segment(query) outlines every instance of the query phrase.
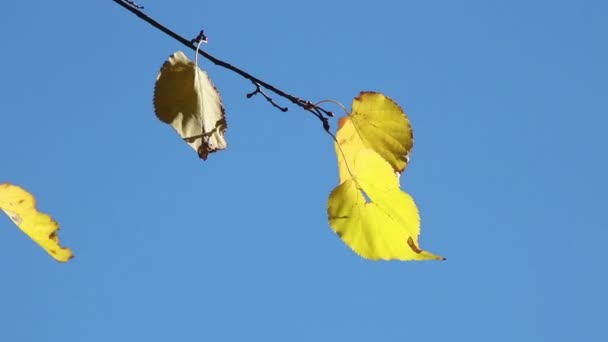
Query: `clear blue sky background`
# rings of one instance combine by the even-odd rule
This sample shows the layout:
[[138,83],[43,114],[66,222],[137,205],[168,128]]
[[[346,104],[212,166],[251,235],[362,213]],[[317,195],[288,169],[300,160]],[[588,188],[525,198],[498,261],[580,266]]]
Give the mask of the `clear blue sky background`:
[[52,214],[61,224],[61,240],[77,254],[68,265],[55,262],[4,217],[0,217],[0,341],[607,341],[608,313],[605,245],[608,238],[606,141],[608,80],[608,4],[604,1],[144,1],[147,13],[189,38],[203,27],[211,38],[206,50],[295,95],[311,100],[336,99],[348,106],[361,89],[385,92],[405,108],[413,124],[416,142],[411,164],[401,180],[403,188],[415,197],[422,215],[421,246],[449,258],[444,262],[371,262],[354,255],[329,228],[326,215],[327,194],[338,184],[333,144],[314,117],[293,106],[287,114],[275,110],[261,98],[245,99],[252,85],[229,71],[202,62],[224,97],[229,123],[229,149],[204,162],[153,114],[152,89],[162,61],[182,46],[110,1],[37,1],[5,1],[0,12],[1,73],[0,179],[24,186],[37,196],[41,210]]

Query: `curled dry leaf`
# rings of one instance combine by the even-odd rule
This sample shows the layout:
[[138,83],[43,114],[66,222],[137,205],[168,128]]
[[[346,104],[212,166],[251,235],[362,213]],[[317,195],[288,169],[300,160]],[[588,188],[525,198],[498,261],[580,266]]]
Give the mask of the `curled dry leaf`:
[[48,215],[37,211],[35,197],[21,187],[6,183],[0,185],[0,207],[19,228],[46,251],[55,259],[61,262],[65,262],[69,260],[73,257],[71,250],[60,246],[57,234],[60,226]]
[[226,148],[227,144],[224,134],[227,127],[224,108],[219,93],[211,81],[206,72],[202,70],[181,51],[176,51],[163,65],[157,78],[154,91],[154,104],[156,116],[162,121],[172,126],[176,131],[198,154],[200,158],[206,160],[209,154]]

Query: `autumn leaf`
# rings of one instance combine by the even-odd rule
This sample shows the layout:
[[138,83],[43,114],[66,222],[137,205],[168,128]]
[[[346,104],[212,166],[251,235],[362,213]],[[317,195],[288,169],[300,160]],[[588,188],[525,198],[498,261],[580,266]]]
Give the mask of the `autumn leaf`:
[[163,65],[157,78],[154,91],[154,104],[156,116],[162,121],[172,126],[176,131],[198,154],[200,158],[206,160],[209,154],[226,148],[227,144],[224,134],[227,127],[224,108],[219,93],[209,78],[206,72],[202,70],[181,51],[176,51]]
[[353,103],[353,114],[340,120],[340,126],[336,135],[336,149],[341,183],[331,193],[328,202],[328,215],[330,226],[351,249],[364,258],[375,260],[442,260],[443,258],[421,249],[418,243],[418,238],[420,231],[420,217],[414,201],[411,196],[400,189],[398,174],[405,168],[409,152],[413,145],[411,128],[409,122],[397,104],[380,93],[362,93]]
[[415,260],[425,260],[432,259],[439,260],[443,258],[418,248],[418,237],[420,229],[420,217],[413,199],[399,188],[398,180],[391,167],[379,154],[367,148],[358,152],[351,167],[352,177],[346,180],[333,190],[328,200],[328,214],[330,226],[350,248],[363,257],[374,260],[382,259]]
[[28,192],[21,187],[6,183],[0,184],[0,207],[19,228],[46,251],[56,260],[62,262],[66,262],[73,257],[71,250],[60,246],[57,234],[59,227],[57,223],[48,215],[37,211],[35,198]]
[[409,154],[413,146],[413,132],[408,118],[405,113],[397,103],[383,94],[375,92],[361,92],[359,96],[353,100],[351,114],[347,117],[355,127],[357,133],[364,145],[371,148],[375,151],[390,164],[395,171],[400,173],[404,171],[409,160]]

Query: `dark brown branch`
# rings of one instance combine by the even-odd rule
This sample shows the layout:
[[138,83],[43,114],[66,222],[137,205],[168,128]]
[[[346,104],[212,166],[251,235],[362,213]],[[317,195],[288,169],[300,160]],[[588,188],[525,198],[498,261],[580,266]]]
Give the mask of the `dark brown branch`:
[[[277,105],[268,95],[261,91],[262,87],[288,100],[294,104],[311,113],[322,121],[324,129],[328,132],[330,128],[327,116],[333,116],[333,113],[322,108],[311,102],[289,94],[257,78],[246,72],[199,49],[198,53],[211,62],[219,66],[234,72],[246,79],[250,80],[257,87],[259,91],[256,90],[252,96],[260,92],[269,102],[282,111],[287,111],[288,108]],[[188,40],[174,32],[145,14],[141,11],[142,7],[129,0],[111,0],[113,1],[164,33],[191,49],[197,51],[195,41],[199,38],[206,38],[202,31],[196,39],[192,40]]]

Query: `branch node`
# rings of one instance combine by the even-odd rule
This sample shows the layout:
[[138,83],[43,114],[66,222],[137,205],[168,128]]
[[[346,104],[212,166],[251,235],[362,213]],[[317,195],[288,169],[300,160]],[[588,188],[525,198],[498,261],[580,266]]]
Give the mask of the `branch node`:
[[334,117],[334,116],[333,112],[327,110],[321,107],[318,107],[320,111],[324,114],[329,117]]
[[207,43],[208,41],[208,39],[204,32],[204,30],[201,30],[197,36],[190,41],[193,44],[197,44],[202,43],[200,42]]
[[324,117],[321,119],[323,123],[323,127],[326,132],[330,133],[331,136],[330,127],[330,125],[327,118]]

